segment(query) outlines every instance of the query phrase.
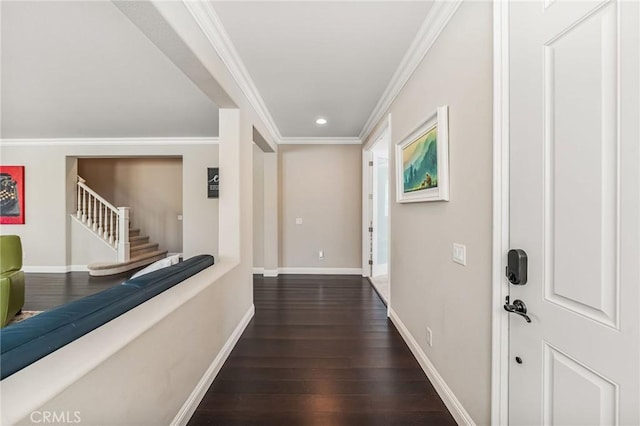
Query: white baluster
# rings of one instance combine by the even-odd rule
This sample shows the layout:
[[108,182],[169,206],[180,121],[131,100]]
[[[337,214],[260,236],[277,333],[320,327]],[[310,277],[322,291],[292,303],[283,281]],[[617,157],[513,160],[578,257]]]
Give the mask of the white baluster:
[[129,207],[118,207],[118,246],[117,244],[118,252],[118,262],[125,262],[129,260],[130,256],[129,231]]
[[87,218],[86,215],[86,209],[85,205],[86,201],[86,192],[83,187],[82,191],[82,208],[81,206],[82,212],[82,221],[86,223]]
[[109,230],[109,243],[113,245],[114,243],[114,220],[113,215],[114,215],[112,210],[109,210],[110,221]]
[[92,227],[93,222],[92,221],[92,200],[91,202],[92,195],[89,193],[87,193],[87,222],[86,222],[89,227]]
[[103,211],[105,206],[100,201],[99,205],[98,216],[98,222],[97,231],[98,235],[102,236],[103,224]]
[[93,200],[93,230],[96,231],[97,231],[97,225],[98,227],[97,220],[97,199],[94,195]]
[[104,209],[105,209],[104,214],[103,231],[103,235],[102,235],[105,240],[108,240],[109,232],[109,228],[108,217],[110,213],[110,210],[105,204]]
[[77,186],[77,218],[81,218],[82,214],[81,209],[81,196],[82,188],[79,186]]
[[115,224],[114,241],[114,245],[117,249],[119,241],[119,239],[118,241],[119,235],[119,230],[120,224],[119,219],[117,213],[115,216]]

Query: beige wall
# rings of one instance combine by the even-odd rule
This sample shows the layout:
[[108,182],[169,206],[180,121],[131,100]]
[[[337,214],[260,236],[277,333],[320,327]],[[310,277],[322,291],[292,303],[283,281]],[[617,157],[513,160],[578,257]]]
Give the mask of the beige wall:
[[182,158],[168,158],[102,158],[78,159],[78,174],[86,180],[88,185],[115,206],[130,206],[130,219],[132,228],[141,228],[141,235],[150,236],[150,242],[158,243],[161,250],[167,250],[171,253],[182,253],[182,222],[177,219],[182,213]]
[[[491,327],[492,131],[492,5],[488,2],[464,2],[392,105],[392,135],[391,158],[395,158],[394,146],[441,105],[449,105],[450,157],[450,201],[406,204],[391,203],[391,288],[391,306],[461,403],[477,424],[488,424],[490,420]],[[453,242],[467,245],[467,267],[453,263],[451,259]],[[426,326],[433,330],[433,347],[426,346]],[[391,199],[395,201],[395,185],[391,184]],[[391,176],[395,176],[395,163],[391,161]]]
[[[279,149],[280,217],[280,267],[341,268],[361,268],[361,219],[362,215],[361,188],[362,173],[361,146],[357,145],[281,145]],[[303,218],[303,225],[295,225],[296,218]],[[324,259],[319,259],[318,254],[320,250],[324,250]]]
[[181,156],[183,160],[183,251],[187,257],[201,253],[218,254],[218,200],[206,198],[206,168],[218,166],[218,144],[189,143],[186,139],[184,143],[164,144],[139,144],[134,142],[117,144],[94,141],[89,144],[79,144],[72,141],[59,141],[50,145],[8,144],[4,142],[0,148],[2,164],[25,165],[25,201],[26,225],[2,225],[1,233],[13,233],[21,236],[25,253],[24,264],[26,269],[62,272],[71,262],[70,214],[74,209],[71,200],[75,200],[76,157],[94,157],[107,156],[112,157],[153,156]]
[[255,144],[253,144],[253,268],[262,268],[264,265],[264,154],[260,148]]

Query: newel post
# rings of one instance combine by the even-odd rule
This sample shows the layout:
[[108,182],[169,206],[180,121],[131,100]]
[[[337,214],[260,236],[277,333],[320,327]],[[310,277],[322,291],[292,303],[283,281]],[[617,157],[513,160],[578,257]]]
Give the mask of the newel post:
[[127,262],[130,258],[129,228],[129,207],[118,207],[118,245],[117,249],[118,253],[118,262]]

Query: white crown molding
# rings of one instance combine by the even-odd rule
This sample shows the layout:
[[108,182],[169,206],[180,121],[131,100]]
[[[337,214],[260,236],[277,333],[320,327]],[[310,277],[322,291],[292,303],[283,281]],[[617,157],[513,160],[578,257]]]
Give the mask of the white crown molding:
[[235,80],[266,127],[274,141],[278,144],[294,144],[298,145],[307,144],[361,144],[360,138],[354,137],[343,137],[335,138],[329,137],[307,138],[283,137],[278,128],[265,103],[223,25],[212,4],[208,2],[183,0],[186,7],[230,72]]
[[274,140],[279,144],[282,137],[258,90],[250,76],[214,8],[211,2],[182,0],[185,6],[201,29],[215,50],[227,67],[240,88],[247,98],[264,124]]
[[325,137],[315,138],[307,138],[283,137],[224,27],[211,2],[183,0],[185,6],[224,63],[277,144],[362,144],[373,130],[375,126],[383,117],[390,106],[455,13],[463,0],[435,1],[417,34],[371,114],[365,124],[358,137],[329,138]]
[[285,137],[280,140],[279,144],[286,145],[316,145],[320,144],[329,145],[361,145],[361,140],[356,137],[337,137],[333,138],[325,137],[318,138],[308,137],[301,137],[297,138],[291,137]]
[[135,146],[146,145],[150,146],[165,145],[204,145],[219,144],[218,137],[195,137],[173,138],[148,138],[143,138],[16,138],[0,139],[0,147],[5,147],[48,146],[102,146],[106,145],[119,146]]
[[378,102],[365,124],[359,135],[359,140],[366,141],[377,124],[381,121],[393,102],[426,55],[461,4],[463,0],[450,0],[448,1],[435,1],[407,52],[403,58]]

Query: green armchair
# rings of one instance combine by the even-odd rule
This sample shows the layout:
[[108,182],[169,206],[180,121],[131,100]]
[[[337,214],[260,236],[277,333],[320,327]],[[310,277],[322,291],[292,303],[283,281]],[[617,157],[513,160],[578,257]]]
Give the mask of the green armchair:
[[6,236],[0,236],[0,327],[4,327],[8,321],[21,311],[24,304],[25,296],[25,285],[24,272],[21,270],[22,266],[22,247],[20,237],[15,235],[8,235]]

